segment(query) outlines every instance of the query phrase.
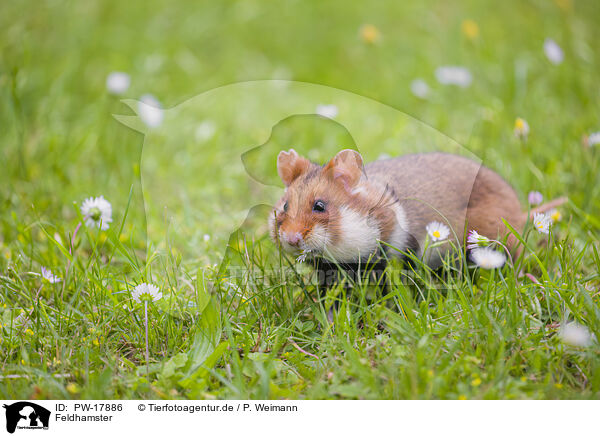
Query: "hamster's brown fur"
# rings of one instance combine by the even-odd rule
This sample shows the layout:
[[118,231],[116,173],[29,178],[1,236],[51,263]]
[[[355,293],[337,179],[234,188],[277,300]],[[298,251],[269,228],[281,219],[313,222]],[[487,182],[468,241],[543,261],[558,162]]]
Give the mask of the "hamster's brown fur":
[[[398,248],[387,252],[392,255],[410,250],[422,256],[428,222],[438,221],[451,229],[449,240],[459,247],[465,240],[464,230],[473,230],[491,239],[502,239],[508,232],[502,221],[504,219],[520,232],[526,223],[528,215],[522,209],[516,193],[506,181],[492,170],[462,156],[436,152],[410,155],[372,162],[364,166],[360,154],[352,150],[343,150],[324,166],[314,164],[292,150],[278,154],[278,172],[287,189],[276,206],[270,220],[271,237],[287,251],[295,253],[305,253],[343,263],[363,261],[381,249],[379,240]],[[450,246],[447,242],[431,250],[427,249],[426,260],[432,267],[439,266],[440,259]],[[541,212],[561,204],[566,199],[559,199],[535,210]],[[517,241],[511,234],[508,238],[509,249],[515,249]]]

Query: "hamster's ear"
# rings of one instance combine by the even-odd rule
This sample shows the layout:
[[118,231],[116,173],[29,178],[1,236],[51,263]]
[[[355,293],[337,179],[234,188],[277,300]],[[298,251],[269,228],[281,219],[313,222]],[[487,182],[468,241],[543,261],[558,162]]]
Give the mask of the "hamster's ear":
[[346,149],[339,152],[325,167],[325,172],[335,181],[342,182],[347,191],[351,191],[358,183],[363,172],[363,161],[361,156],[356,150]]
[[311,162],[305,158],[299,156],[297,152],[293,149],[290,149],[289,152],[283,151],[280,152],[277,159],[277,170],[280,177],[284,184],[288,186],[298,177],[306,172],[311,165]]

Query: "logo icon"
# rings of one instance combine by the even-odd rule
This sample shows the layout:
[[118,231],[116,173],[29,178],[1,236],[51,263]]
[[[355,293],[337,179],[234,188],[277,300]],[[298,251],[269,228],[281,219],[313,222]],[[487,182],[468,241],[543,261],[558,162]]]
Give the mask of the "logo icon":
[[2,405],[6,410],[6,428],[9,433],[14,433],[16,428],[23,429],[48,429],[50,416],[51,412],[43,407],[31,402],[21,401],[23,402],[17,402],[10,405]]

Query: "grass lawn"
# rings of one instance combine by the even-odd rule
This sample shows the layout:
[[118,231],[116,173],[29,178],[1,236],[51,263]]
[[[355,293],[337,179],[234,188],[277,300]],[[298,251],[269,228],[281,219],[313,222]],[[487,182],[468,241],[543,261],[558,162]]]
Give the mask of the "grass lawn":
[[[600,170],[600,145],[590,145],[589,135],[600,130],[600,3],[590,0],[514,0],[487,5],[477,1],[346,2],[290,1],[276,4],[254,0],[210,2],[24,0],[0,5],[0,397],[25,399],[179,399],[328,399],[600,399]],[[540,191],[546,200],[565,195],[570,198],[547,236],[530,227],[520,236],[527,245],[517,267],[488,270],[449,263],[434,273],[421,265],[409,271],[392,264],[397,277],[386,296],[368,284],[356,284],[348,295],[343,287],[333,288],[322,301],[309,281],[310,267],[279,254],[266,233],[267,206],[283,192],[274,163],[278,150],[293,148],[322,163],[341,149],[357,146],[367,160],[438,148],[473,155],[513,184],[526,210],[528,191]],[[112,221],[106,231],[83,223],[83,200],[101,195],[112,204]],[[140,97],[151,93],[166,109],[162,125],[152,129],[134,117]],[[144,305],[132,299],[132,291],[140,283],[156,284],[163,297],[147,305],[149,362],[147,366]],[[447,64],[465,67],[473,79],[463,86],[441,84],[436,69]],[[132,82],[120,96],[107,91],[106,77],[113,71],[127,72]],[[317,105],[335,104],[334,119],[308,115]],[[526,139],[515,136],[515,119],[525,119],[530,129]],[[561,47],[562,61],[543,51],[550,38]],[[410,86],[416,78],[428,83],[420,98]],[[42,266],[61,279],[55,284],[41,276]],[[232,84],[267,79],[290,80],[294,82]],[[327,314],[337,300],[333,323]]]

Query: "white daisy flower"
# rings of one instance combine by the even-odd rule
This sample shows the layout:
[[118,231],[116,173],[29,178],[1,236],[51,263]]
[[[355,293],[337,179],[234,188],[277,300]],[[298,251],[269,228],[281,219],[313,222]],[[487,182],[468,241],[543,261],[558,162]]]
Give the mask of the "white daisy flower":
[[439,222],[433,221],[426,225],[426,230],[433,241],[438,241],[446,239],[449,236],[450,230],[447,226]]
[[195,139],[200,142],[204,142],[209,140],[215,135],[216,129],[215,123],[210,120],[204,120],[196,127],[195,132]]
[[584,141],[585,145],[590,146],[590,147],[595,145],[600,144],[600,132],[594,132],[590,134],[584,139]]
[[413,95],[417,97],[422,99],[426,99],[429,95],[430,89],[427,83],[422,79],[419,78],[412,81],[410,85],[410,89]]
[[339,111],[338,107],[336,105],[332,104],[327,104],[329,105],[318,105],[316,108],[316,114],[328,118],[333,119],[338,115]]
[[543,202],[543,197],[541,193],[537,191],[530,191],[528,195],[528,203],[531,205],[537,205]]
[[130,77],[127,73],[121,72],[112,72],[107,76],[106,83],[106,87],[109,93],[116,95],[120,95],[127,91],[130,85],[131,81]]
[[163,121],[164,117],[164,113],[158,100],[154,96],[147,94],[143,95],[138,103],[138,114],[140,118],[147,126],[151,128],[155,128],[161,125]]
[[446,85],[455,85],[463,88],[467,87],[471,84],[472,80],[472,76],[470,72],[467,68],[459,66],[444,66],[436,68],[435,75],[439,83]]
[[527,122],[527,121],[522,118],[516,118],[514,126],[514,134],[517,138],[521,139],[526,140],[530,131],[530,128]]
[[492,269],[499,268],[503,266],[506,260],[505,254],[499,251],[493,249],[489,247],[479,247],[481,248],[476,248],[471,251],[471,258],[476,265],[481,268],[486,269]]
[[62,279],[52,273],[52,271],[42,266],[41,269],[41,275],[43,279],[44,279],[50,283],[58,283],[62,281]]
[[107,230],[112,220],[112,205],[102,196],[94,198],[90,197],[84,201],[81,207],[81,212],[84,217],[85,223],[87,227],[94,227],[101,228],[101,230]]
[[548,234],[550,226],[552,223],[552,219],[547,215],[543,213],[535,213],[533,219],[533,224],[538,232]]
[[489,246],[491,240],[485,236],[478,234],[478,232],[474,230],[471,230],[468,235],[467,242],[468,243],[467,248],[472,249]]
[[584,347],[591,345],[592,341],[592,335],[587,327],[579,324],[575,322],[570,322],[560,328],[559,332],[559,336],[562,341],[568,344],[573,346]]
[[562,216],[561,212],[557,209],[551,209],[547,214],[550,218],[552,221],[553,224],[562,220]]
[[210,241],[211,238],[209,234],[204,234],[203,236],[203,240],[206,242]]
[[139,303],[145,301],[151,302],[159,300],[162,298],[162,294],[160,290],[155,285],[143,283],[136,286],[132,292],[132,296],[135,301]]
[[550,38],[546,38],[544,42],[544,47],[543,45],[544,51],[546,56],[550,62],[556,65],[562,63],[564,56],[563,50],[561,48],[554,40]]

